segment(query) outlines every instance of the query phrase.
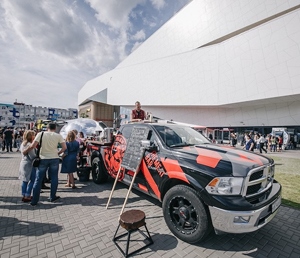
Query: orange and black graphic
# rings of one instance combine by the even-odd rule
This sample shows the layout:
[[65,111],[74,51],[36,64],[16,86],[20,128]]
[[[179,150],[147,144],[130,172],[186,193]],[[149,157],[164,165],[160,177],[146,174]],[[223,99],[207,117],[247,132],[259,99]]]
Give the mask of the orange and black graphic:
[[198,156],[196,160],[197,163],[202,165],[207,166],[212,168],[216,168],[222,157],[218,152],[206,149],[201,148],[197,148]]
[[186,177],[186,176],[179,163],[178,160],[176,160],[168,158],[169,159],[166,159],[162,160],[162,163],[167,172],[167,174],[169,178],[173,178],[181,180],[189,184],[190,183]]
[[[104,155],[105,161],[105,165],[110,175],[114,178],[116,177],[121,165],[122,160],[126,149],[126,138],[121,135],[117,135],[113,144],[111,148],[106,148],[105,151]],[[121,168],[121,170],[119,176],[119,180],[123,180],[125,175],[125,168]]]
[[[158,186],[161,179],[158,180],[158,178],[163,178],[161,177],[166,176],[169,178],[174,178],[179,179],[187,183],[189,183],[189,182],[177,160],[175,160],[168,158],[162,161],[156,152],[152,152],[147,154],[144,159],[144,162],[142,162],[142,167],[141,167],[146,180],[153,191],[160,200],[161,194]],[[155,172],[153,173],[157,173],[158,177],[154,174],[150,173],[150,170]]]
[[166,174],[166,172],[160,161],[158,156],[157,153],[153,152],[148,154],[145,156],[145,162],[147,167],[150,168],[154,168],[157,172],[160,177],[161,177]]
[[161,194],[156,181],[154,179],[150,171],[149,172],[149,168],[144,160],[141,164],[141,169],[144,175],[147,182],[154,193],[157,197],[159,199],[161,198]]

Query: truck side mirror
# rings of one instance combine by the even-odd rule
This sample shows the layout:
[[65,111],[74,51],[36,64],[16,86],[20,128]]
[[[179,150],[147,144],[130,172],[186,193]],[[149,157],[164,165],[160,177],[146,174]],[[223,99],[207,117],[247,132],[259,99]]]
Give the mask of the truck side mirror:
[[156,152],[158,151],[158,147],[153,141],[147,140],[142,140],[141,143],[143,148],[146,150],[151,152],[152,151],[156,151]]

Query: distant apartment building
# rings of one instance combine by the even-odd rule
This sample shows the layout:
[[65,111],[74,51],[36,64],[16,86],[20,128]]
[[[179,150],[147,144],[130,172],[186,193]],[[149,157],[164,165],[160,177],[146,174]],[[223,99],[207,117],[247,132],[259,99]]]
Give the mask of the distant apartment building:
[[54,121],[61,120],[66,120],[78,118],[78,110],[70,108],[68,109],[64,109],[49,107],[36,106],[24,104],[24,103],[15,102],[12,104],[0,103],[0,127],[8,126],[21,127],[27,127],[30,123],[34,123],[38,120],[50,120]]

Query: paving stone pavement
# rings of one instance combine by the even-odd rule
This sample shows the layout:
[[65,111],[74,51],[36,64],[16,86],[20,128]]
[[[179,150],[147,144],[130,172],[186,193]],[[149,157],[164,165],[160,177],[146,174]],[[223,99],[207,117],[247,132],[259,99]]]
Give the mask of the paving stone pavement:
[[[78,189],[68,189],[64,187],[66,180],[65,175],[59,175],[58,195],[62,197],[58,203],[48,203],[49,190],[45,190],[41,195],[40,203],[36,208],[21,202],[20,194],[21,183],[18,179],[18,168],[20,160],[20,154],[15,152],[11,153],[2,152],[0,156],[0,258],[11,257],[123,257],[112,241],[117,226],[119,214],[128,188],[120,183],[116,187],[110,206],[106,211],[105,207],[113,185],[113,179],[102,185],[96,185],[92,181],[84,182],[77,182]],[[132,209],[142,209],[146,215],[147,226],[155,243],[132,257],[213,257],[300,257],[300,211],[283,206],[279,207],[279,212],[271,222],[263,228],[255,232],[247,234],[226,234],[217,236],[212,234],[203,242],[193,245],[183,242],[172,235],[163,218],[161,207],[158,201],[134,190],[130,195],[128,203],[125,210]]]

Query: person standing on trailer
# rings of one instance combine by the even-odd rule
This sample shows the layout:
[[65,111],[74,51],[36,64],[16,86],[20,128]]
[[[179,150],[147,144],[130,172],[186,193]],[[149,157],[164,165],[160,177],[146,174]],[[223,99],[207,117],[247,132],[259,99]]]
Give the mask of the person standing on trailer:
[[141,109],[141,105],[139,101],[136,101],[135,104],[135,109],[132,110],[131,115],[131,122],[136,122],[141,121],[146,119],[146,113],[145,111]]

